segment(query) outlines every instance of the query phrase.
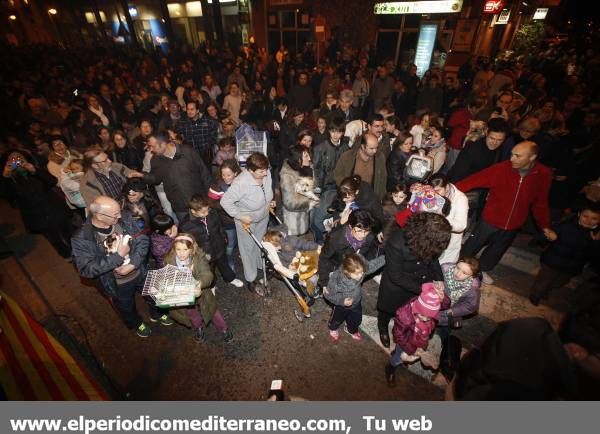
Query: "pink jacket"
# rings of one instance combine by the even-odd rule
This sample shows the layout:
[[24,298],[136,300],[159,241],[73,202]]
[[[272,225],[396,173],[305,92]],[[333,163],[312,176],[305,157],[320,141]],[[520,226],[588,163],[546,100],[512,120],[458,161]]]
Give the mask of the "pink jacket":
[[[414,354],[418,348],[426,349],[428,345],[429,339],[437,324],[437,320],[431,320],[426,323],[428,327],[423,330],[415,328],[415,317],[411,308],[411,303],[418,298],[414,297],[405,304],[397,309],[394,322],[393,332],[393,341],[406,353],[410,355]],[[450,306],[450,300],[446,294],[439,310],[447,310]]]

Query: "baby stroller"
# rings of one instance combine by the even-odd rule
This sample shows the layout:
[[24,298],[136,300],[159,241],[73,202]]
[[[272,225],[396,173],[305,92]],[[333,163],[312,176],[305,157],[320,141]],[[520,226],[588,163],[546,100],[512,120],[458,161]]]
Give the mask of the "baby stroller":
[[[263,280],[267,295],[270,295],[269,282],[269,277],[273,276],[279,280],[281,280],[292,294],[298,304],[298,308],[294,308],[294,316],[299,322],[303,322],[307,318],[311,317],[310,305],[314,304],[315,299],[307,293],[305,289],[300,283],[297,278],[291,279],[276,271],[272,262],[269,258],[269,254],[262,244],[248,227],[246,230],[260,250],[262,260]],[[273,213],[271,215],[274,220],[281,224],[281,220]]]

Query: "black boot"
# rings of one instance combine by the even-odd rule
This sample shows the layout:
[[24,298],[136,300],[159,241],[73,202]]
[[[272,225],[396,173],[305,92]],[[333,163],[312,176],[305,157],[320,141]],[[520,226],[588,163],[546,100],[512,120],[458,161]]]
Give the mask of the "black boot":
[[385,348],[390,348],[390,338],[388,333],[386,332],[380,332],[380,341]]
[[385,367],[385,375],[388,385],[393,386],[395,385],[395,375],[397,367],[392,366],[389,362]]

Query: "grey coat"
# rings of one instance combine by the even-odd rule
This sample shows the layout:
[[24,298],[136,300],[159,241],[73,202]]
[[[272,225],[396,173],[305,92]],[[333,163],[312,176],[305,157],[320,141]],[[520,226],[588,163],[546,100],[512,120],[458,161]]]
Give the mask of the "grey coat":
[[280,186],[282,198],[284,223],[288,226],[288,235],[301,235],[307,233],[309,226],[309,211],[311,200],[306,196],[296,192],[296,187],[301,177],[299,172],[295,170],[285,161],[280,171]]
[[268,217],[269,211],[269,205],[273,198],[272,184],[270,171],[263,181],[264,192],[248,170],[244,170],[239,176],[235,178],[228,190],[224,194],[220,201],[220,203],[225,212],[236,220],[245,215],[249,215],[254,223],[261,221]]
[[333,304],[339,306],[343,306],[345,298],[352,298],[352,307],[356,307],[360,303],[362,296],[362,283],[365,276],[374,272],[385,265],[385,256],[379,256],[367,262],[367,266],[362,278],[359,280],[352,279],[345,275],[341,266],[331,273],[330,272],[329,281],[327,288],[327,294],[324,294],[324,297]]

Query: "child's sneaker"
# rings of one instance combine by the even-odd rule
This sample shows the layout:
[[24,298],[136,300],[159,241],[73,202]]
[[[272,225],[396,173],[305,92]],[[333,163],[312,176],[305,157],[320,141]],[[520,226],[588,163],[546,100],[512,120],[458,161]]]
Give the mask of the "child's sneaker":
[[150,321],[154,323],[159,322],[164,326],[170,326],[174,324],[174,320],[167,315],[168,314],[164,314],[158,318],[154,318],[150,317]]
[[233,333],[228,329],[224,331],[223,336],[224,341],[226,344],[230,343],[234,340]]
[[362,341],[363,337],[361,333],[358,331],[352,334],[353,333],[350,333],[345,324],[344,326],[344,331],[351,336],[354,340],[358,341]]
[[340,337],[339,335],[339,331],[337,330],[330,330],[329,333],[330,338],[333,342],[337,342],[338,341]]
[[236,278],[230,282],[229,283],[234,286],[238,288],[242,288],[244,285],[244,283],[239,279]]
[[149,337],[151,334],[151,329],[145,325],[146,324],[142,322],[137,328],[136,330],[136,334],[140,337],[145,338]]

